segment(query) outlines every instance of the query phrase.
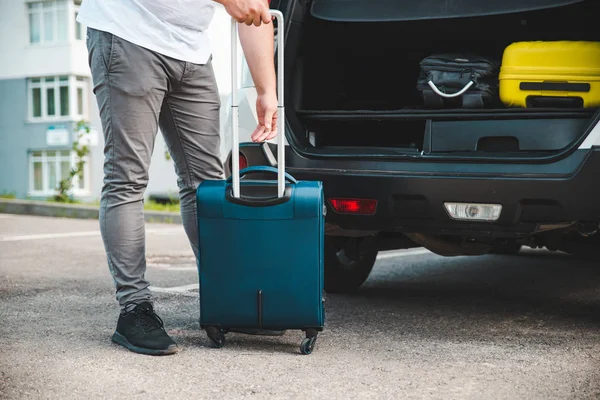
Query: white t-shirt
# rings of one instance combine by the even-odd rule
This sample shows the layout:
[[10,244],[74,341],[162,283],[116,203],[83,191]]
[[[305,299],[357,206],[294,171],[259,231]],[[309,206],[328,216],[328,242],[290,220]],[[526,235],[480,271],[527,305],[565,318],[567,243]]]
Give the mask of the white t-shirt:
[[169,57],[198,64],[203,64],[207,62],[211,54],[210,43],[207,32],[214,14],[214,0],[83,0],[77,20],[84,25],[99,30],[109,32],[121,38],[138,45]]

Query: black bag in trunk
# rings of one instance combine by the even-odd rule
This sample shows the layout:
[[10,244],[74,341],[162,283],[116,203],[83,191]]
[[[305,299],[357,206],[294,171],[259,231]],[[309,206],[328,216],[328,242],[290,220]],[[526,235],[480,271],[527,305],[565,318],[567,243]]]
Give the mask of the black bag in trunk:
[[422,60],[420,64],[421,72],[417,85],[417,89],[421,93],[425,106],[433,108],[482,108],[498,102],[498,83],[499,63],[495,60],[474,55],[460,54],[434,54]]

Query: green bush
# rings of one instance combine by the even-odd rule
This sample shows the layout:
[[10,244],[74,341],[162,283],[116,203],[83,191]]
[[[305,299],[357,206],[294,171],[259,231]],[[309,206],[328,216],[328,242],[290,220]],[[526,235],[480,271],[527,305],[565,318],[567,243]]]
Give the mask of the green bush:
[[156,211],[160,211],[179,212],[180,210],[180,205],[178,204],[166,203],[167,204],[161,203],[159,203],[155,201],[150,200],[144,203],[144,209],[147,210]]
[[0,198],[7,199],[16,199],[16,195],[14,192],[10,192],[2,191],[4,192],[0,193]]
[[70,192],[73,186],[73,177],[78,176],[83,180],[83,175],[85,163],[84,158],[90,151],[88,145],[80,145],[80,141],[85,135],[89,134],[90,130],[89,125],[83,120],[77,123],[76,128],[76,132],[78,132],[78,139],[73,142],[72,148],[76,153],[77,157],[75,167],[70,170],[68,177],[60,181],[57,188],[57,193],[52,199],[57,202],[70,203],[75,203],[77,202],[69,192]]

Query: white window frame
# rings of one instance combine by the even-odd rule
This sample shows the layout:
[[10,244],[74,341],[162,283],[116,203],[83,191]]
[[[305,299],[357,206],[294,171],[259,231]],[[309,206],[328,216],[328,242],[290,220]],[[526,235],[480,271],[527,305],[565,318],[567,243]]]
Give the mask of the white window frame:
[[[58,76],[47,76],[28,78],[28,117],[31,122],[47,122],[64,121],[88,119],[89,113],[89,100],[88,96],[89,78],[81,76],[69,75],[62,75]],[[60,90],[61,87],[68,87],[67,91],[69,99],[69,107],[67,115],[61,115]],[[40,89],[41,116],[34,116],[34,100],[33,89]],[[47,89],[54,89],[55,115],[48,115],[48,104]],[[82,89],[83,111],[79,114],[78,105],[78,89]],[[46,78],[54,78],[54,82],[46,82]],[[59,79],[65,77],[68,79],[62,81]],[[35,78],[39,82],[33,82]]]
[[[28,41],[31,46],[39,46],[63,44],[70,43],[74,37],[75,32],[73,30],[71,20],[73,6],[73,2],[68,0],[43,0],[39,1],[27,1],[27,18],[29,31],[28,33],[29,37]],[[31,15],[38,15],[40,38],[40,42],[33,42],[31,35]],[[59,13],[64,13],[66,18],[67,26],[66,38],[58,39],[58,19]],[[49,11],[52,15],[53,27],[53,38],[50,40],[45,37],[45,18],[44,13]],[[38,8],[30,8],[35,4],[39,4]]]
[[[70,14],[73,18],[72,20],[73,32],[71,36],[73,37],[75,41],[80,42],[85,40],[86,34],[86,30],[84,25],[76,21],[80,8],[81,0],[74,0],[74,5],[72,10]],[[77,29],[79,25],[81,37],[77,37]]]
[[[28,158],[29,170],[29,186],[28,195],[34,197],[47,197],[57,195],[56,187],[49,187],[49,170],[48,166],[50,162],[55,162],[56,180],[56,186],[60,182],[62,175],[61,167],[63,161],[68,161],[71,168],[75,167],[77,155],[72,149],[66,149],[62,148],[58,149],[34,150],[29,152]],[[84,180],[84,188],[79,188],[79,176],[75,176],[72,181],[73,186],[70,192],[76,197],[83,196],[87,196],[91,194],[90,185],[90,160],[89,155],[83,158],[85,162],[83,174]],[[42,190],[35,190],[34,162],[42,162]],[[59,152],[69,151],[69,156],[61,155]],[[59,155],[49,156],[48,152],[55,152]],[[41,156],[34,156],[34,152],[41,152]]]
[[[73,118],[77,120],[88,119],[89,113],[88,88],[89,82],[88,78],[81,76],[77,76],[71,75],[69,78],[69,93],[70,99],[74,100],[68,104],[70,104],[70,114]],[[78,89],[82,89],[82,113],[79,113],[78,106],[79,106]]]

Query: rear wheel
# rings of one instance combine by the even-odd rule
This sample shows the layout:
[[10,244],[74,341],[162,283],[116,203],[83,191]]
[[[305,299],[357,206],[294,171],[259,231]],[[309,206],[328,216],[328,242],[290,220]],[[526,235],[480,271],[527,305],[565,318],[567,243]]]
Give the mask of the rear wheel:
[[355,238],[332,236],[326,236],[325,241],[324,255],[325,261],[325,291],[332,293],[349,293],[357,291],[369,276],[375,263],[378,252],[375,242],[372,238]]

